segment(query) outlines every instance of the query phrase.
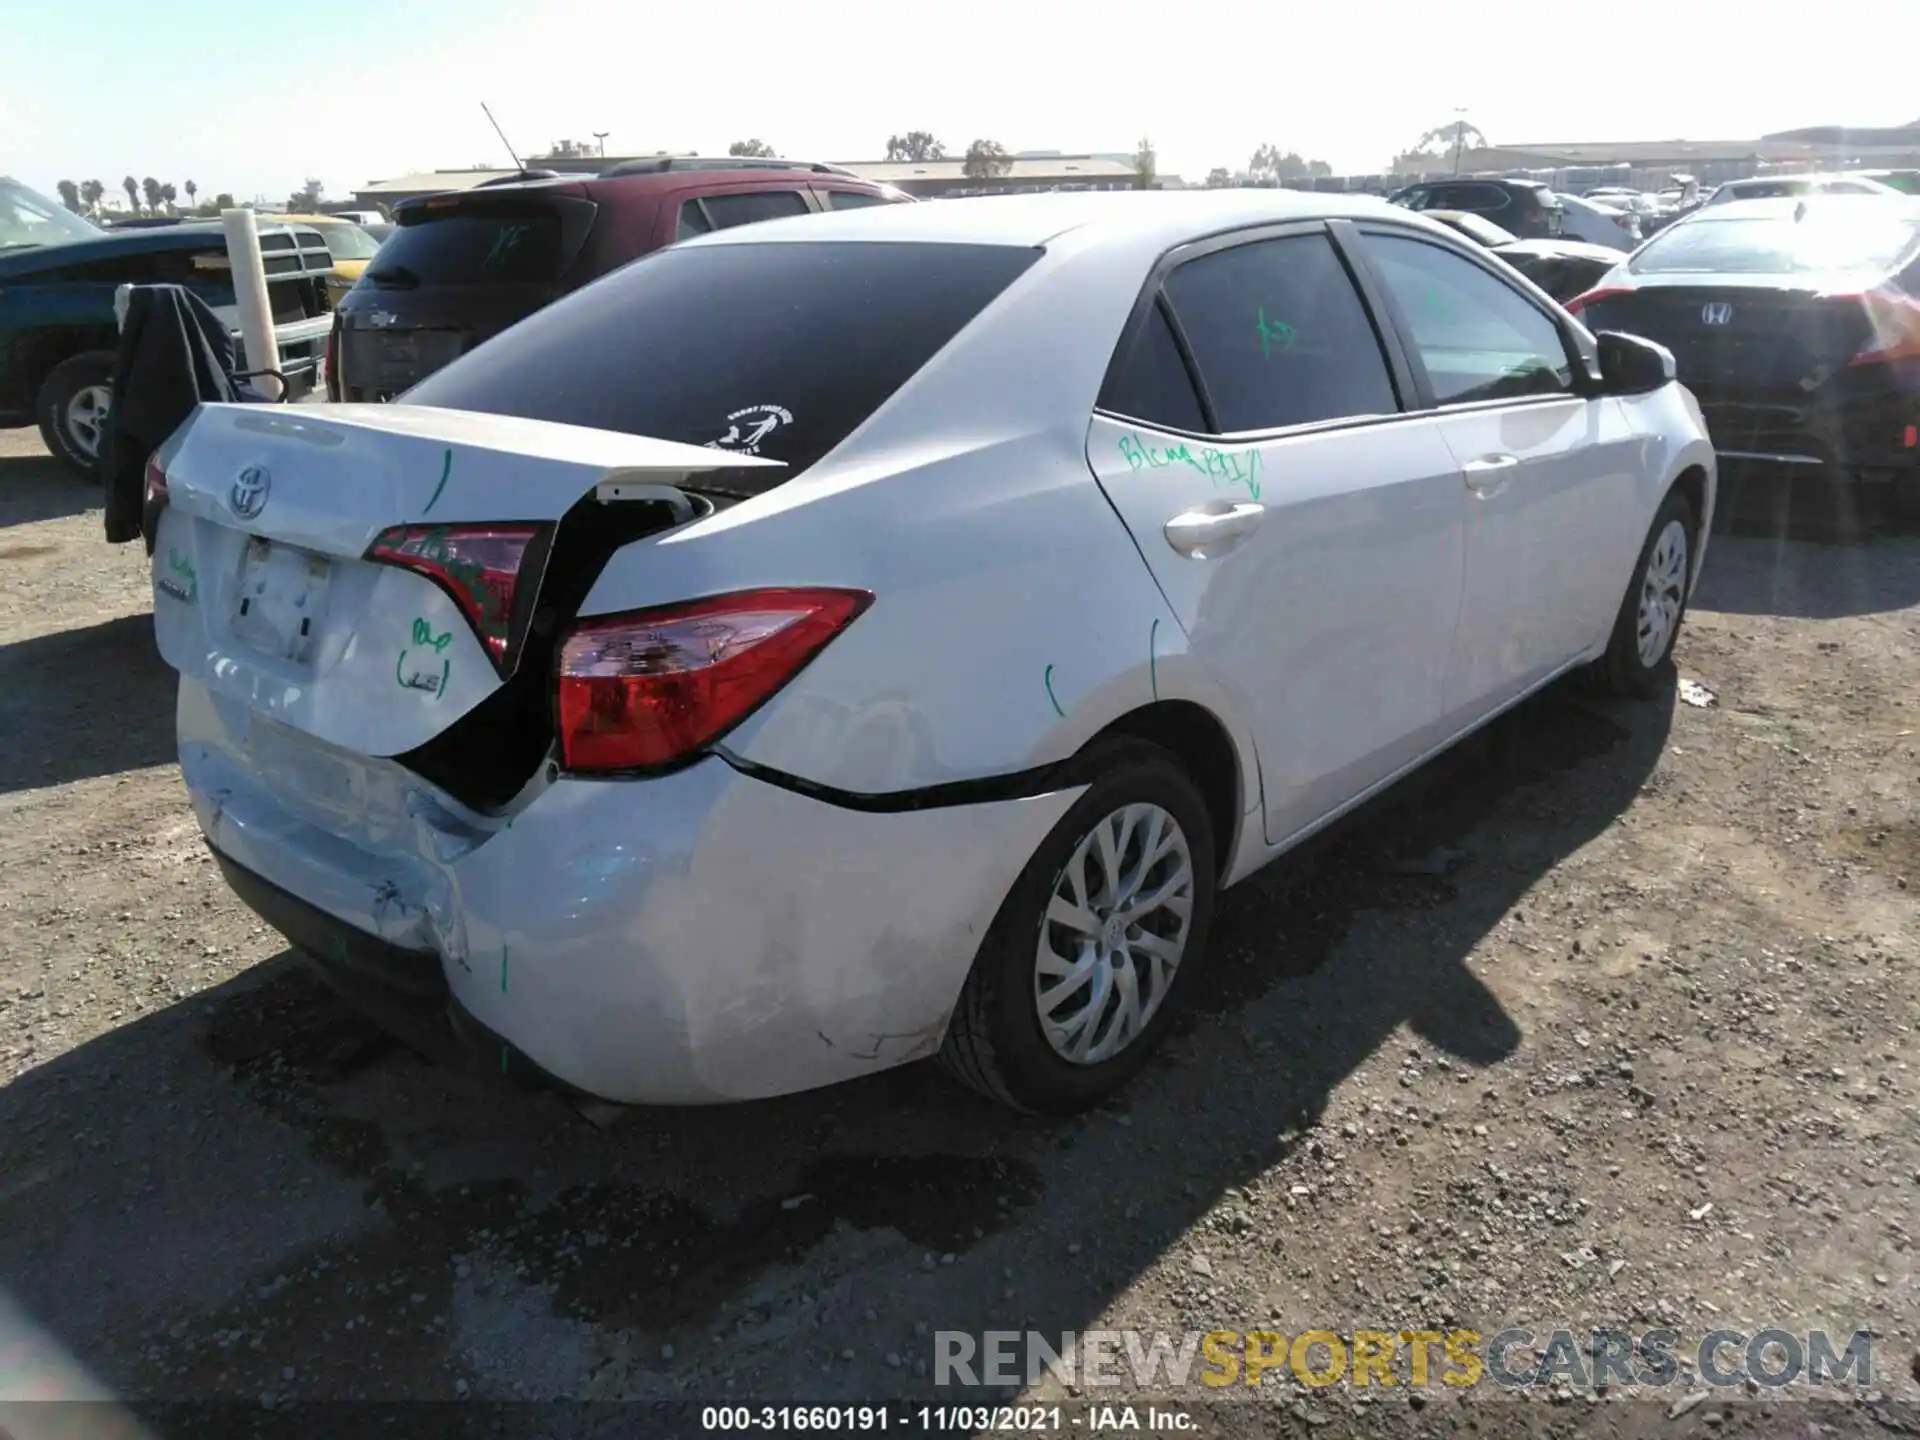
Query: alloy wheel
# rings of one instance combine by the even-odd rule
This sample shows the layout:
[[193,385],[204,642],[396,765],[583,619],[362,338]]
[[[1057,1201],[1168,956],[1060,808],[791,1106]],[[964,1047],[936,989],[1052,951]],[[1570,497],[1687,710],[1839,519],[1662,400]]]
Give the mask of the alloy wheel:
[[1164,1002],[1185,952],[1192,921],[1195,880],[1189,840],[1176,818],[1158,805],[1134,802],[1110,812],[1083,837],[1055,881],[1037,945],[1033,992],[1042,1031],[1054,1052],[1074,1065],[1093,1065],[1111,1059],[1138,1039]]
[[111,413],[112,401],[111,386],[89,385],[76,390],[68,401],[63,418],[65,433],[77,452],[89,459],[97,459],[104,444]]

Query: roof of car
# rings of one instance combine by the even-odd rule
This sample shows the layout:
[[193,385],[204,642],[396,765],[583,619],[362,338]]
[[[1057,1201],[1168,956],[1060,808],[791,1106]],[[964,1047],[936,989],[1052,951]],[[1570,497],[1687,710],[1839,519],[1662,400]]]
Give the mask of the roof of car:
[[1738,199],[1693,211],[1684,217],[1684,223],[1712,223],[1742,219],[1793,218],[1798,212],[1824,219],[1869,215],[1887,210],[1908,210],[1920,219],[1920,205],[1912,198],[1896,193],[1890,195],[1868,194],[1816,194]]
[[816,183],[877,190],[879,185],[848,173],[824,169],[816,170],[789,166],[780,168],[741,167],[675,170],[577,177],[589,193],[605,188],[636,189],[660,193],[750,185],[791,187]]
[[1105,237],[1156,240],[1171,244],[1192,235],[1266,222],[1333,217],[1374,217],[1417,222],[1413,213],[1373,196],[1248,188],[1242,189],[1124,192],[1065,192],[952,199],[912,205],[875,206],[743,226],[684,241],[682,245],[825,241],[893,241],[1038,246],[1070,231],[1095,230]]

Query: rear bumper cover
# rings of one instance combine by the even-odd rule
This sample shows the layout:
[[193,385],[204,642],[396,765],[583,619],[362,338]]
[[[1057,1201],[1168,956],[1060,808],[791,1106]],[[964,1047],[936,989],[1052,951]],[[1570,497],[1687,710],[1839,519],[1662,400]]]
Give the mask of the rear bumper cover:
[[1718,455],[1730,461],[1748,460],[1787,465],[1905,471],[1920,476],[1920,448],[1904,445],[1906,428],[1920,425],[1920,374],[1883,386],[1854,386],[1843,392],[1835,388],[1804,395],[1755,392],[1722,394],[1695,390]]
[[647,782],[556,779],[507,821],[455,814],[444,796],[396,765],[313,748],[311,775],[286,734],[264,744],[257,730],[282,729],[186,680],[178,702],[182,770],[203,831],[244,901],[322,962],[333,983],[388,990],[394,974],[415,977],[399,990],[429,1007],[440,1002],[430,974],[436,967],[459,1021],[572,1089],[626,1103],[713,1103],[805,1090],[919,1058],[935,1051],[984,932],[1026,861],[1079,791],[894,814],[852,811],[742,775],[717,756]]

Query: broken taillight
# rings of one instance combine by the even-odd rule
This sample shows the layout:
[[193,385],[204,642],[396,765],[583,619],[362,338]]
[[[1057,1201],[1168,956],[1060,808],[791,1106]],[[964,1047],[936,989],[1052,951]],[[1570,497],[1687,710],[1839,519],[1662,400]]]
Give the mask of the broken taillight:
[[566,638],[559,655],[556,695],[563,765],[576,772],[615,772],[654,769],[675,763],[714,742],[774,695],[870,604],[873,597],[865,591],[822,589],[766,589],[713,597],[688,604],[581,621]]
[[519,579],[529,550],[545,528],[534,524],[491,523],[481,524],[393,526],[380,534],[366,553],[368,559],[409,569],[437,583],[458,605],[496,665],[503,672],[515,621]]
[[145,466],[142,499],[141,528],[148,555],[152,554],[160,515],[169,502],[168,479],[157,452],[150,456]]

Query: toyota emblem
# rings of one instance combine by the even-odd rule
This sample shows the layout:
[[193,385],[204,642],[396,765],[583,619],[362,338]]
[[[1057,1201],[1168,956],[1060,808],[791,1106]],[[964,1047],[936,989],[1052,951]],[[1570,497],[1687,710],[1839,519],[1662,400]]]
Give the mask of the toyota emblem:
[[1701,317],[1704,324],[1712,326],[1725,326],[1730,323],[1733,315],[1733,306],[1725,302],[1710,302],[1702,308]]
[[233,484],[229,496],[231,508],[238,517],[249,520],[256,518],[263,510],[269,495],[271,480],[269,471],[263,466],[254,465],[241,469]]

